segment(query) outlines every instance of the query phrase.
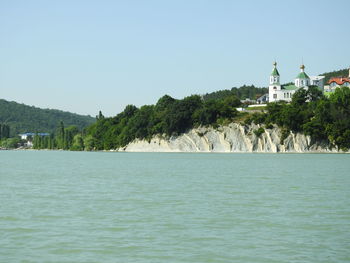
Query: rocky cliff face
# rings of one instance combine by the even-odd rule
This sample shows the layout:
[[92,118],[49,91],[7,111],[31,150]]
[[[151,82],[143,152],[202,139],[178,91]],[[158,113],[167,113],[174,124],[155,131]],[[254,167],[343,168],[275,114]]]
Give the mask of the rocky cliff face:
[[261,126],[253,124],[248,126],[235,123],[231,123],[230,125],[221,127],[217,129],[203,127],[190,130],[188,133],[167,139],[157,136],[148,141],[144,140],[136,140],[131,143],[122,149],[118,149],[119,151],[138,152],[256,152],[265,153],[288,152],[337,152],[336,148],[332,148],[329,144],[320,142],[312,142],[310,137],[297,133],[290,133],[288,137],[281,142],[282,130],[276,126],[270,129],[265,128],[265,132],[258,136],[254,133]]

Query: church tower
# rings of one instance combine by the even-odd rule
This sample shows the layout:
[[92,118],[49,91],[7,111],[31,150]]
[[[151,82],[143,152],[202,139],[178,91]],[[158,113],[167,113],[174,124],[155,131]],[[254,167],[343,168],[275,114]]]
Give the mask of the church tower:
[[296,78],[295,81],[295,86],[298,88],[303,88],[308,86],[309,84],[310,86],[310,80],[309,76],[305,73],[304,68],[305,70],[305,66],[302,64],[300,67],[300,72]]
[[270,76],[270,85],[274,85],[275,84],[279,85],[280,81],[280,77],[279,73],[277,69],[277,62],[274,62],[273,65],[274,67],[272,72]]
[[274,62],[273,64],[273,68],[272,72],[270,76],[269,89],[269,102],[273,102],[279,100],[278,93],[279,92],[276,92],[281,90],[280,80],[280,76],[279,73],[277,69],[277,62]]

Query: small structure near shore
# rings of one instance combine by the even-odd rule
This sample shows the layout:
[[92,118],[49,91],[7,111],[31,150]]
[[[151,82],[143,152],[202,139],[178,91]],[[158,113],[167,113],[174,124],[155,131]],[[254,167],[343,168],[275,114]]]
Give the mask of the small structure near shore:
[[28,133],[19,134],[20,138],[25,141],[26,141],[23,146],[26,147],[30,148],[33,147],[33,140],[35,136],[46,137],[46,136],[50,136],[50,134],[48,133],[32,133],[28,132]]
[[37,136],[35,135],[43,137],[51,135],[48,133],[28,133],[30,132],[26,133],[20,134],[19,135],[22,140],[29,140],[30,138],[34,138],[34,136]]

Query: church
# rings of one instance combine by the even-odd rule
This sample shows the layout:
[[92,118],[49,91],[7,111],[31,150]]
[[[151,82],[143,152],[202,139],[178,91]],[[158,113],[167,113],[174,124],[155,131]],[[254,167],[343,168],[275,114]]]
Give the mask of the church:
[[280,75],[277,69],[277,64],[278,63],[274,62],[272,72],[270,76],[269,87],[269,102],[284,101],[290,102],[294,93],[300,88],[307,89],[312,85],[317,85],[323,92],[324,86],[324,76],[308,76],[305,71],[305,66],[303,65],[300,66],[300,72],[295,79],[294,84],[280,85]]

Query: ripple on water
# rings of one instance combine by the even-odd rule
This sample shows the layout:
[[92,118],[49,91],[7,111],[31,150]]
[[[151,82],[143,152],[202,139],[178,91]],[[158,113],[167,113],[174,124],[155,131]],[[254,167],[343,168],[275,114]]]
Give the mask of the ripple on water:
[[0,189],[0,262],[140,262],[145,263],[172,262],[243,262],[283,262],[349,262],[350,210],[350,178],[347,174],[350,168],[349,155],[342,155],[214,154],[151,154],[88,153],[54,152],[0,152],[2,162],[0,178],[2,185]]

